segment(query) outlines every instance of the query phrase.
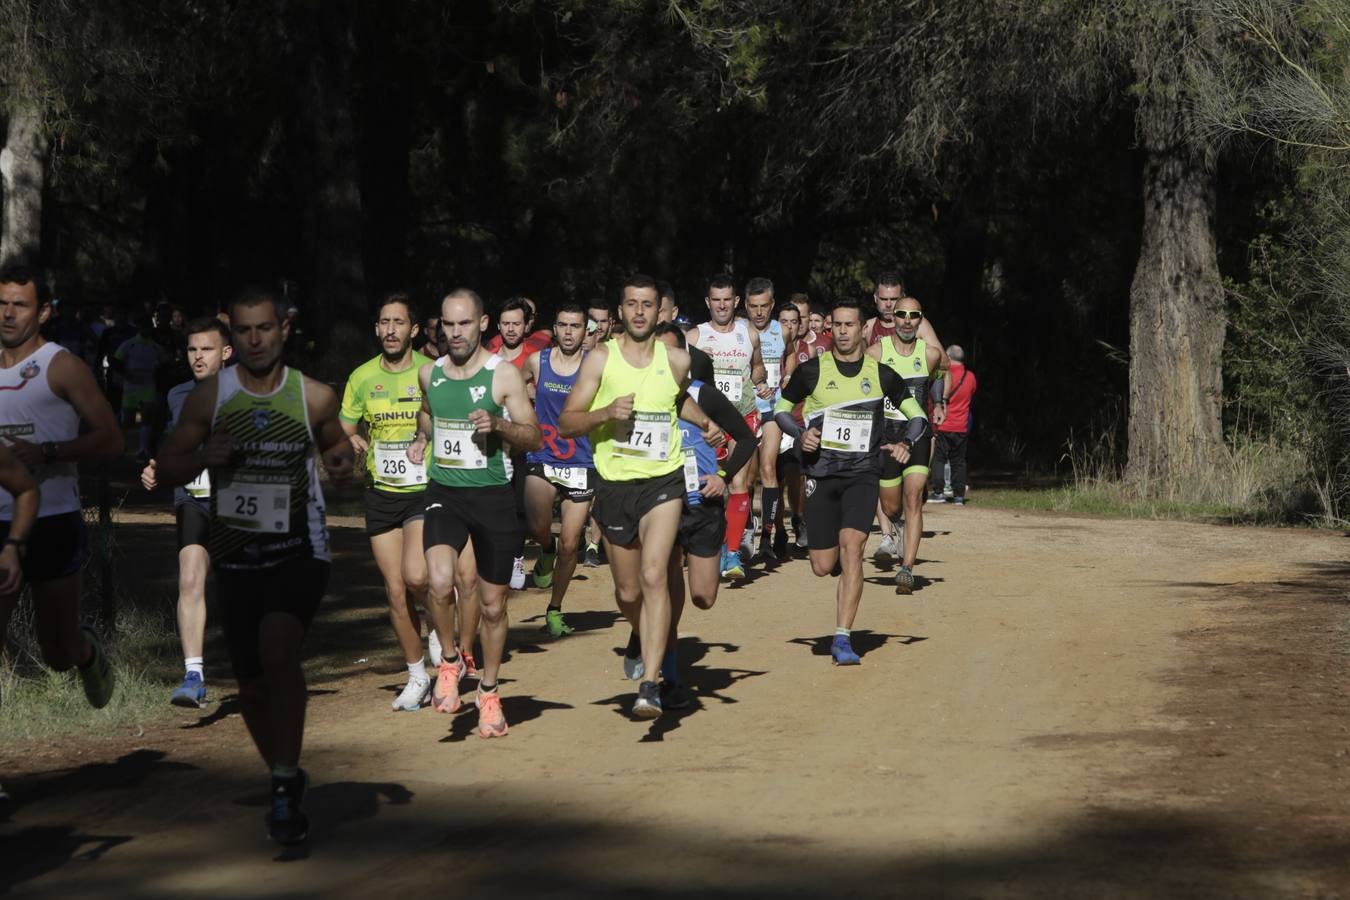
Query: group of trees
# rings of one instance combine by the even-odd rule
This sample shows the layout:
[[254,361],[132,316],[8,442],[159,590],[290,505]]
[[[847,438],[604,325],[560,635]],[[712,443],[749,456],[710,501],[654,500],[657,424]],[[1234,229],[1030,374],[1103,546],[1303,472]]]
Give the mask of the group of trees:
[[[245,280],[289,278],[336,371],[362,352],[371,297],[403,287],[428,300],[458,282],[493,296],[529,292],[544,304],[613,295],[617,275],[639,267],[670,278],[695,312],[708,274],[771,275],[782,291],[807,290],[818,298],[869,291],[875,270],[902,268],[946,339],[962,342],[983,376],[982,428],[1020,455],[1053,460],[1068,433],[1117,396],[1127,401],[1128,477],[1139,483],[1174,483],[1222,463],[1237,423],[1235,397],[1222,378],[1225,355],[1270,324],[1233,335],[1234,306],[1260,281],[1297,308],[1299,334],[1331,336],[1338,303],[1310,273],[1337,268],[1328,253],[1313,259],[1294,243],[1297,223],[1335,220],[1338,145],[1308,122],[1344,114],[1346,26],[1339,0],[1046,0],[1033,4],[914,0],[467,0],[450,4],[427,0],[214,0],[76,5],[57,0],[0,0],[0,29],[12,51],[0,65],[5,94],[3,253],[41,251],[56,274],[58,294],[81,301],[161,299],[208,309]],[[1274,392],[1305,390],[1329,414],[1334,343],[1304,342],[1296,379]],[[1283,109],[1278,100],[1290,77],[1321,86],[1327,100]],[[1254,243],[1283,248],[1279,273],[1250,265]],[[1328,474],[1344,462],[1344,431],[1323,440]]]

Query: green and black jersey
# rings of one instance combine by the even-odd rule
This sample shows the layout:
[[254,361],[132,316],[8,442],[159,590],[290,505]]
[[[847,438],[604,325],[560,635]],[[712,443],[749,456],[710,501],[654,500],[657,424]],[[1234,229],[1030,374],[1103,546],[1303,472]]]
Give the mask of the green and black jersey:
[[811,477],[862,474],[880,474],[880,460],[877,450],[882,442],[883,400],[888,397],[909,418],[926,418],[922,409],[910,396],[904,382],[892,369],[865,355],[859,361],[847,362],[837,360],[831,351],[800,364],[784,389],[774,411],[789,414],[797,403],[803,403],[802,413],[808,428],[818,428],[821,434],[820,448],[814,453],[803,455],[804,472]]

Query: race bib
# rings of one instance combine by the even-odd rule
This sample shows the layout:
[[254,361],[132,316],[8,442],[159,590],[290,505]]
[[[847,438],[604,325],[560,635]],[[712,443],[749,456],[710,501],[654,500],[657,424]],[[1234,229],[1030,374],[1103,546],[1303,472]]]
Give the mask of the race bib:
[[267,534],[284,534],[290,529],[290,481],[271,482],[248,480],[243,476],[236,476],[231,482],[218,488],[216,499],[216,518],[228,527],[244,531]]
[[672,426],[670,413],[639,412],[635,411],[632,419],[628,424],[631,429],[625,438],[618,434],[612,451],[616,455],[630,458],[665,461],[668,457],[671,442]]
[[718,390],[729,400],[733,402],[739,401],[742,395],[743,381],[742,373],[735,370],[715,369],[714,376],[714,382]]
[[765,363],[767,374],[767,383],[776,390],[780,389],[781,385],[781,361],[775,360],[766,362]]
[[693,493],[700,491],[700,482],[696,454],[692,448],[683,449],[683,472],[686,492]]
[[407,448],[411,445],[412,441],[376,441],[372,448],[374,459],[376,483],[385,485],[401,487],[425,484],[427,480],[425,465],[414,465],[407,457]]
[[884,417],[888,420],[895,421],[906,421],[907,419],[891,401],[887,396],[883,402]]
[[436,464],[444,468],[481,469],[487,467],[487,458],[475,440],[476,429],[468,419],[446,419],[437,417],[434,421],[434,455]]
[[795,443],[795,438],[792,436],[785,433],[780,436],[780,445],[779,452],[780,454],[788,452],[792,448]]
[[195,499],[207,499],[210,495],[210,481],[209,470],[204,468],[193,480],[187,483],[184,487],[189,496]]
[[585,490],[589,487],[588,480],[588,469],[584,467],[574,467],[556,466],[544,464],[544,477],[551,483],[575,490]]
[[873,422],[873,415],[871,411],[863,411],[843,409],[829,409],[825,411],[820,448],[843,453],[865,453],[871,451],[871,438]]

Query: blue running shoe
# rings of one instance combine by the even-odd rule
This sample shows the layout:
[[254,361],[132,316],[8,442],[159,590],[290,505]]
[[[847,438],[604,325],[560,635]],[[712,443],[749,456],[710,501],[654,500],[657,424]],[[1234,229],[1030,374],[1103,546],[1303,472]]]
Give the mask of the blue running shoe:
[[744,579],[746,575],[739,552],[729,551],[724,550],[722,558],[721,577],[728,579]]
[[833,640],[831,648],[832,663],[837,666],[859,665],[861,661],[860,657],[856,654],[851,646],[850,637],[843,635],[836,635]]
[[172,705],[187,708],[202,708],[206,706],[207,700],[206,688],[201,674],[194,672],[187,672],[181,685],[173,691],[170,701]]

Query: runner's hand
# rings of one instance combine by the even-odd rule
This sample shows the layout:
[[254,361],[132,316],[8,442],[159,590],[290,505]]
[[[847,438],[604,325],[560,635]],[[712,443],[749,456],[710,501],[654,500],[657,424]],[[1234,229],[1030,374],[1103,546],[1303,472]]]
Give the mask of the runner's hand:
[[609,404],[609,418],[613,421],[621,422],[631,420],[635,398],[635,394],[631,393],[617,398]]
[[902,442],[898,442],[894,444],[883,444],[882,449],[890,454],[893,459],[898,463],[904,464],[908,462],[911,454],[911,447]]
[[761,384],[756,385],[755,390],[757,396],[761,399],[770,399],[774,394],[776,387],[767,381]]
[[710,447],[717,448],[726,442],[726,437],[724,432],[716,423],[709,419],[706,427],[703,431],[703,437]]
[[801,449],[806,453],[814,453],[820,448],[821,434],[820,428],[812,427],[803,433],[800,440]]
[[703,486],[700,490],[700,494],[705,498],[711,499],[724,496],[726,491],[726,486],[725,481],[720,475],[713,473],[705,477]]
[[469,422],[475,426],[476,433],[485,435],[490,434],[494,430],[495,420],[496,417],[486,410],[480,409],[475,409],[470,412],[467,417]]
[[142,471],[140,478],[143,488],[148,491],[152,491],[156,488],[157,484],[155,476],[157,463],[155,459],[151,459]]
[[22,573],[17,547],[12,544],[7,544],[0,553],[0,596],[9,596],[14,594],[19,588]]
[[355,453],[359,455],[366,453],[369,448],[369,444],[367,440],[359,434],[351,434],[349,439]]
[[947,408],[946,404],[935,404],[933,410],[931,421],[933,427],[941,425],[946,418],[947,412]]
[[43,463],[43,456],[39,445],[14,436],[4,436],[9,443],[11,452],[22,462],[30,468]]
[[423,464],[425,457],[425,452],[427,441],[425,436],[419,434],[406,450],[406,455],[409,461],[415,466],[419,466]]
[[344,486],[351,482],[354,472],[354,457],[344,452],[332,452],[324,460],[326,469],[333,484],[339,487]]

